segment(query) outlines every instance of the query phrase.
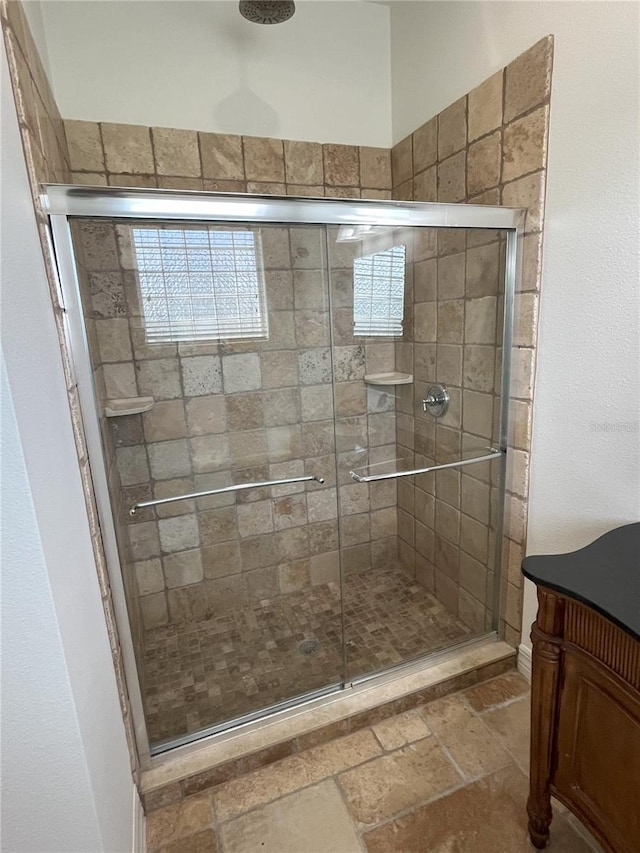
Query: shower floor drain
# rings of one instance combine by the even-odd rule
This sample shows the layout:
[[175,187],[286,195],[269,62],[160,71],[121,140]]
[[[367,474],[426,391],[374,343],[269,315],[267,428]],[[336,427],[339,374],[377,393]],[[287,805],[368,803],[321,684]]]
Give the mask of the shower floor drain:
[[303,655],[308,656],[316,655],[320,651],[321,643],[316,639],[308,639],[301,642],[298,648],[299,652]]

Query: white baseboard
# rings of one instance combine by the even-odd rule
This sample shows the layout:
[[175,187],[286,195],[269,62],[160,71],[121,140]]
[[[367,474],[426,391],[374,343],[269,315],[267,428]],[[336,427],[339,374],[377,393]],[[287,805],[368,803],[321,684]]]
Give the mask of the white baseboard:
[[532,665],[532,652],[530,648],[521,643],[518,649],[517,664],[517,668],[522,675],[530,682],[531,681]]
[[132,843],[133,853],[145,853],[146,842],[145,833],[145,818],[141,800],[136,787],[134,784],[133,791],[133,822]]

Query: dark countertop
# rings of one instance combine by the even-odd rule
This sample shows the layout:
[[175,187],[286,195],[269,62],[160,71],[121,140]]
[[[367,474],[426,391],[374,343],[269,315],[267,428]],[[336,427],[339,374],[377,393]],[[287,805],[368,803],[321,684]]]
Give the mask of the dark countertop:
[[635,638],[640,640],[640,523],[634,523],[614,529],[583,548],[572,553],[546,556],[532,556],[525,558],[522,564],[522,573],[536,584],[558,591],[589,606],[617,625]]

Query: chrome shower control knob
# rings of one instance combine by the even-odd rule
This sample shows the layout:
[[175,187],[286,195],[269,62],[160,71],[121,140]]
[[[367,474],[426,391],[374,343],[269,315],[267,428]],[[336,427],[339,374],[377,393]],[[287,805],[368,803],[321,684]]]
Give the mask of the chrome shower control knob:
[[439,384],[434,384],[428,388],[426,395],[422,402],[423,411],[430,414],[435,417],[440,417],[444,415],[448,409],[450,400],[449,395],[445,387]]

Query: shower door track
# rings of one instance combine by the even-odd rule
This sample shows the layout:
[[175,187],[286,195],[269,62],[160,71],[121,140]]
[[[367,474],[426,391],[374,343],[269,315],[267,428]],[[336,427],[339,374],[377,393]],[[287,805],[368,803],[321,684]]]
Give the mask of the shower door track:
[[[518,248],[524,234],[525,210],[505,207],[467,204],[257,196],[220,193],[47,184],[42,187],[41,204],[49,217],[55,258],[59,276],[59,299],[63,309],[70,354],[70,369],[77,388],[102,538],[128,697],[141,767],[148,770],[159,748],[150,746],[124,590],[92,378],[92,373],[74,257],[69,218],[247,222],[326,225],[381,225],[407,227],[497,229],[506,231],[506,252],[503,349],[507,354],[511,351],[514,291],[519,274],[521,253]],[[507,426],[510,379],[510,359],[504,357],[501,382],[502,404],[499,447],[507,447]],[[321,691],[321,698],[362,682],[358,680],[329,686]],[[367,680],[384,676],[400,667],[417,665],[412,660],[361,678]],[[494,634],[498,617],[499,585],[494,585]],[[305,696],[285,703],[294,707],[314,700]],[[179,739],[164,745],[164,751],[178,747]],[[263,718],[269,709],[256,711],[256,719]],[[498,554],[501,532],[496,530],[496,550]],[[248,724],[234,721],[234,727]],[[458,643],[445,651],[460,648]],[[500,467],[504,472],[504,456]]]

